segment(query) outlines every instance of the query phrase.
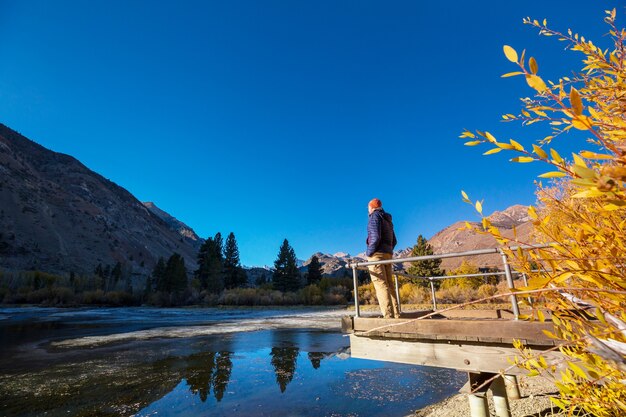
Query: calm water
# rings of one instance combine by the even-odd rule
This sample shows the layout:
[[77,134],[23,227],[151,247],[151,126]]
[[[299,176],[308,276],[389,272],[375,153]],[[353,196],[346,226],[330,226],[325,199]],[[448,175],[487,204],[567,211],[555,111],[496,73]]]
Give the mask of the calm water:
[[265,310],[112,308],[90,309],[0,308],[0,416],[7,416],[378,416],[404,416],[419,408],[442,399],[456,392],[464,382],[463,374],[451,370],[401,365],[349,358],[349,340],[340,333],[339,324],[344,311],[300,309]]

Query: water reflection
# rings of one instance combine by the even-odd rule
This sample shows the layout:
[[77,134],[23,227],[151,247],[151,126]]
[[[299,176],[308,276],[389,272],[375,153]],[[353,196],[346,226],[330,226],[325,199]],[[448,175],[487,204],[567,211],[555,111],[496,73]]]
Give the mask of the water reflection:
[[319,369],[320,365],[322,359],[329,355],[328,353],[322,352],[308,352],[308,357],[314,369]]
[[222,351],[218,352],[205,352],[189,356],[187,359],[188,364],[184,376],[191,392],[199,396],[202,402],[206,402],[212,387],[215,398],[218,402],[222,400],[230,379],[233,365],[231,358],[232,352]]
[[273,347],[270,353],[271,357],[271,363],[274,368],[276,376],[276,381],[279,386],[282,394],[284,393],[288,384],[292,381],[296,369],[299,352],[299,348],[295,347]]

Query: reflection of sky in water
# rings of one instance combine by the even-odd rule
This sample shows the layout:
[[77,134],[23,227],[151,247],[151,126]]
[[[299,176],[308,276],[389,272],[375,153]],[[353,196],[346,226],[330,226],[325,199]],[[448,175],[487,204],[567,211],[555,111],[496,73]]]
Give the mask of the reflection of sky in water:
[[454,393],[462,384],[463,374],[454,371],[353,359],[348,354],[349,339],[339,333],[339,319],[346,311],[298,309],[257,310],[114,308],[108,309],[0,309],[0,334],[4,343],[0,347],[0,392],[11,393],[9,415],[39,416],[45,411],[49,416],[98,414],[114,410],[114,415],[161,416],[403,416],[420,407],[440,400]]

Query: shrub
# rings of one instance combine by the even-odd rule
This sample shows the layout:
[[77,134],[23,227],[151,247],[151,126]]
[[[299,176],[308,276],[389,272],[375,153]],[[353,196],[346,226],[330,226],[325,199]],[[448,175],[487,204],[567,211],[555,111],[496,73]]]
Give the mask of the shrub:
[[403,304],[409,303],[410,304],[420,304],[426,302],[430,300],[430,291],[422,286],[417,284],[411,283],[404,283],[399,290],[400,294],[400,303]]

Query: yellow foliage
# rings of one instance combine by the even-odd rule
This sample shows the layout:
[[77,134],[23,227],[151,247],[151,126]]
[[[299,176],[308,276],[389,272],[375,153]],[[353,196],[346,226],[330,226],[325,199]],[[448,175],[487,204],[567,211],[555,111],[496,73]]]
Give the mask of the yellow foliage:
[[[565,34],[550,29],[543,23],[528,18],[523,22],[539,29],[541,35],[552,36],[570,45],[569,49],[584,54],[583,67],[577,75],[564,77],[548,85],[539,77],[537,61],[533,58],[526,69],[523,58],[518,62],[516,52],[509,47],[504,48],[506,57],[519,66],[520,71],[505,76],[523,75],[536,94],[532,99],[524,99],[520,115],[507,114],[505,120],[519,120],[525,125],[544,122],[550,131],[549,135],[533,144],[531,152],[519,147],[504,150],[518,153],[517,162],[541,161],[553,167],[540,178],[560,178],[547,189],[539,184],[538,207],[529,209],[537,238],[550,247],[524,252],[505,249],[520,243],[501,236],[497,228],[492,226],[482,228],[477,232],[493,234],[518,269],[529,276],[528,290],[542,290],[543,300],[551,311],[560,350],[567,360],[563,371],[554,378],[561,397],[554,399],[555,404],[571,412],[581,409],[595,416],[621,416],[626,414],[626,261],[626,47],[626,31],[615,26],[616,11],[612,9],[605,18],[613,44],[603,49],[569,31]],[[566,160],[554,149],[545,147],[570,129],[578,129],[585,137],[584,147],[593,146],[594,150],[583,150],[573,155],[572,161]],[[528,370],[530,375],[544,374],[553,368],[542,358],[520,344],[521,357],[516,361]],[[485,144],[493,145],[492,139],[479,131],[463,133]],[[465,194],[464,201],[473,204]]]
[[[483,279],[480,277],[460,277],[458,278],[443,279],[440,288],[441,290],[456,287],[463,289],[476,289],[483,283]],[[447,275],[452,276],[457,275],[476,274],[480,272],[474,264],[464,260],[461,265],[457,268],[448,272]]]

